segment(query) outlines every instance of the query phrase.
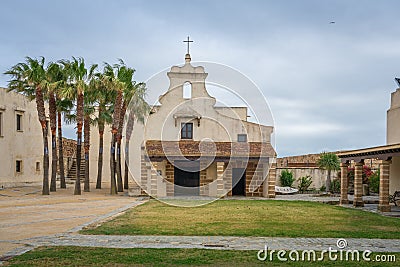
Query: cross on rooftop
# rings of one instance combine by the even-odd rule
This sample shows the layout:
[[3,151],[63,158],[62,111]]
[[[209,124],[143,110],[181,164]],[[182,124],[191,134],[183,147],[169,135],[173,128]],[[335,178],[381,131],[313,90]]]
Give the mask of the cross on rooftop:
[[186,43],[187,43],[187,54],[189,54],[189,44],[194,41],[192,39],[191,41],[188,35],[187,40],[182,41]]

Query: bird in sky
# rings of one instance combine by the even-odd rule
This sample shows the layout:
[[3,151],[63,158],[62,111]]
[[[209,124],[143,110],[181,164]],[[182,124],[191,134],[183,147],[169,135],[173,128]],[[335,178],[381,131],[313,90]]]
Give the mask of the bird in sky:
[[330,21],[329,25],[330,24],[335,24],[335,21]]

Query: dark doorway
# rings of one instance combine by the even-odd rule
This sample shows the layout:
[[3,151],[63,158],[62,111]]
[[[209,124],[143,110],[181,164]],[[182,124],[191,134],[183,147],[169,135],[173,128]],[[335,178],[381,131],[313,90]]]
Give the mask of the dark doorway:
[[174,164],[174,192],[175,196],[199,196],[200,176],[199,170],[200,168],[200,163],[197,161],[192,161],[186,160],[188,161],[175,161]]
[[233,185],[232,191],[232,195],[238,195],[245,196],[246,176],[246,170],[243,168],[233,168],[232,171],[232,187]]

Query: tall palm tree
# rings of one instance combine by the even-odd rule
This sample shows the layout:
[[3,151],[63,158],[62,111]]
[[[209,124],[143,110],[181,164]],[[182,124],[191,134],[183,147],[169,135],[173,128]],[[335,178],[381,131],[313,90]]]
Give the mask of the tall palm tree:
[[58,80],[56,88],[56,102],[57,116],[58,138],[58,157],[59,161],[60,181],[60,188],[66,188],[65,175],[64,165],[63,148],[62,118],[64,114],[70,113],[74,106],[72,100],[61,96],[62,92],[67,91],[68,85],[69,87],[68,80],[68,74],[63,65],[58,63]]
[[71,100],[63,98],[60,97],[59,94],[56,94],[57,117],[58,135],[58,153],[60,177],[60,188],[66,189],[65,174],[64,164],[63,149],[63,143],[62,122],[62,115],[72,110],[73,106],[73,104]]
[[[47,96],[49,103],[49,113],[50,121],[51,137],[52,157],[52,161],[50,189],[52,192],[56,191],[56,179],[58,158],[57,153],[57,143],[56,139],[57,121],[57,103],[56,94],[63,82],[63,74],[60,65],[56,63],[49,63],[49,64],[46,70],[47,81],[46,85],[46,89]],[[60,169],[61,171],[61,164]]]
[[320,155],[319,161],[318,159],[317,164],[319,168],[327,170],[328,174],[327,173],[326,187],[326,191],[329,192],[331,191],[331,171],[338,171],[340,168],[340,163],[339,159],[336,154],[332,153],[324,152]]
[[81,195],[81,183],[80,179],[81,167],[82,134],[83,123],[84,115],[84,93],[88,83],[93,76],[94,72],[97,67],[97,64],[92,65],[89,70],[86,68],[85,63],[83,58],[77,58],[73,57],[72,61],[65,60],[59,61],[64,67],[68,76],[68,80],[71,86],[67,87],[67,90],[63,91],[63,95],[68,98],[76,100],[76,111],[77,133],[77,143],[76,154],[77,168],[74,195]]
[[107,87],[113,90],[116,94],[114,104],[114,110],[113,114],[111,131],[112,135],[110,150],[111,188],[110,193],[113,195],[117,194],[116,175],[115,161],[116,143],[116,138],[118,131],[119,122],[121,118],[120,117],[123,99],[124,81],[120,78],[124,77],[124,73],[126,69],[125,65],[117,64],[112,66],[107,63],[105,63],[103,74],[105,74],[103,78],[105,83]]
[[107,85],[104,81],[104,77],[102,73],[97,73],[96,78],[92,80],[92,85],[94,89],[95,97],[97,104],[97,115],[94,120],[94,124],[98,127],[99,140],[98,163],[97,178],[96,185],[96,189],[101,189],[102,181],[103,158],[104,144],[104,135],[105,125],[113,123],[112,122],[113,106],[111,105],[114,99],[114,92],[108,89]]
[[92,117],[95,111],[93,104],[95,100],[95,96],[94,92],[93,83],[90,83],[85,92],[84,97],[84,150],[85,166],[84,191],[89,193],[90,189],[89,169],[90,157],[90,133],[91,127],[94,123]]
[[134,96],[140,96],[135,92],[142,88],[146,88],[144,83],[137,83],[133,81],[133,77],[135,70],[126,66],[124,62],[120,58],[118,66],[119,67],[118,78],[123,84],[123,100],[122,105],[120,111],[121,112],[118,127],[118,131],[116,136],[117,146],[116,171],[117,175],[118,187],[118,191],[121,192],[123,191],[123,186],[121,168],[121,149],[122,133],[124,125],[124,119],[127,108],[127,106]]
[[128,183],[128,179],[129,171],[128,173],[129,153],[129,143],[131,138],[135,120],[139,121],[143,123],[146,115],[147,115],[150,109],[149,106],[145,100],[146,88],[144,83],[140,83],[135,88],[135,92],[129,103],[128,109],[129,111],[127,115],[126,125],[125,146],[125,150],[124,183],[124,190],[129,188]]
[[30,57],[26,57],[25,61],[17,64],[13,66],[7,71],[4,74],[12,76],[8,84],[9,91],[15,91],[23,94],[32,100],[35,99],[38,114],[38,118],[42,128],[43,144],[43,176],[42,195],[50,195],[49,184],[49,163],[48,132],[46,122],[45,103],[43,88],[46,82],[46,71],[44,67],[45,58],[41,56],[38,60]]

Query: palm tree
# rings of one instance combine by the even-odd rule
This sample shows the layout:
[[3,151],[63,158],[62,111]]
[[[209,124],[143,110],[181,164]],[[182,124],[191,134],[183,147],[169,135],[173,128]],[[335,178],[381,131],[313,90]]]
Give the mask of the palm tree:
[[326,187],[326,191],[329,192],[331,191],[331,171],[338,171],[340,168],[340,163],[339,159],[336,154],[332,153],[324,152],[320,155],[319,161],[318,159],[317,164],[319,168],[327,170],[328,174],[327,173]]
[[[133,77],[135,70],[126,66],[124,62],[120,58],[118,67],[119,65],[118,79],[124,84],[123,95],[123,101],[121,109],[120,119],[118,127],[118,130],[116,138],[117,144],[117,154],[116,167],[118,186],[118,191],[123,193],[123,188],[121,168],[121,149],[122,133],[124,125],[124,119],[127,108],[127,106],[130,102],[134,96],[144,98],[145,87],[145,83],[137,83],[133,81]],[[127,180],[125,186],[127,188]],[[144,93],[140,95],[141,91]]]
[[60,98],[59,94],[56,94],[57,117],[58,135],[58,146],[59,158],[58,156],[59,161],[60,181],[60,188],[66,188],[65,175],[64,165],[63,150],[63,143],[62,124],[62,114],[66,114],[68,112],[73,109],[73,104],[71,100],[67,99],[63,98],[65,99]]
[[49,195],[49,163],[48,132],[46,123],[45,102],[43,90],[46,80],[46,71],[44,67],[45,60],[43,56],[38,59],[34,59],[26,56],[26,60],[13,66],[7,71],[4,74],[12,76],[8,84],[9,91],[15,91],[25,95],[32,100],[35,99],[37,108],[39,122],[41,124],[43,140],[43,176],[42,195]]
[[111,188],[110,193],[113,195],[117,194],[117,188],[115,176],[116,175],[115,162],[116,138],[118,131],[119,122],[121,118],[120,117],[123,99],[123,94],[124,84],[123,79],[126,68],[125,66],[120,64],[116,64],[112,66],[105,62],[104,72],[104,76],[103,78],[106,86],[114,91],[116,95],[114,103],[114,109],[111,128],[112,138],[110,150],[110,159],[111,181]]
[[58,153],[60,177],[60,188],[66,188],[65,175],[64,165],[63,148],[63,144],[62,121],[62,116],[68,113],[70,113],[74,106],[71,99],[61,97],[62,92],[68,88],[68,74],[62,64],[57,64],[59,68],[56,68],[58,75],[55,92],[56,102],[57,117],[58,137]]
[[85,168],[84,189],[85,193],[90,191],[89,166],[90,158],[90,131],[91,127],[94,123],[92,117],[94,113],[95,110],[93,105],[94,99],[94,94],[92,84],[94,83],[90,83],[85,92],[84,97],[84,146]]
[[95,64],[90,67],[89,72],[87,69],[83,58],[74,58],[74,56],[72,61],[63,60],[59,62],[64,66],[64,68],[68,76],[68,80],[71,86],[67,87],[65,91],[63,91],[63,95],[67,98],[76,100],[76,111],[77,133],[77,143],[76,154],[77,170],[76,177],[74,195],[80,195],[81,193],[80,175],[81,171],[81,161],[82,139],[82,133],[84,114],[84,93],[88,83],[93,76],[94,70],[98,67]]
[[124,189],[129,189],[128,182],[128,177],[129,149],[129,144],[132,133],[135,120],[137,120],[143,123],[145,118],[149,111],[149,106],[145,100],[146,88],[144,83],[141,83],[135,88],[135,92],[129,103],[128,112],[126,123],[125,149],[124,184]]
[[[50,189],[52,192],[56,191],[56,184],[57,164],[58,160],[57,153],[56,137],[57,123],[57,105],[56,92],[59,90],[60,86],[63,82],[63,74],[59,64],[55,63],[50,63],[46,69],[47,81],[46,86],[47,92],[47,96],[49,103],[49,112],[51,133],[52,163]],[[61,165],[63,170],[63,164],[61,164],[60,169],[61,171]]]
[[107,84],[104,83],[104,77],[102,73],[97,73],[95,77],[92,81],[92,85],[94,89],[95,94],[95,98],[97,102],[97,115],[94,120],[94,124],[98,126],[99,140],[98,163],[97,179],[96,184],[96,189],[101,189],[102,179],[103,160],[104,142],[104,133],[105,125],[112,123],[113,106],[111,105],[113,101],[114,92],[108,89]]

